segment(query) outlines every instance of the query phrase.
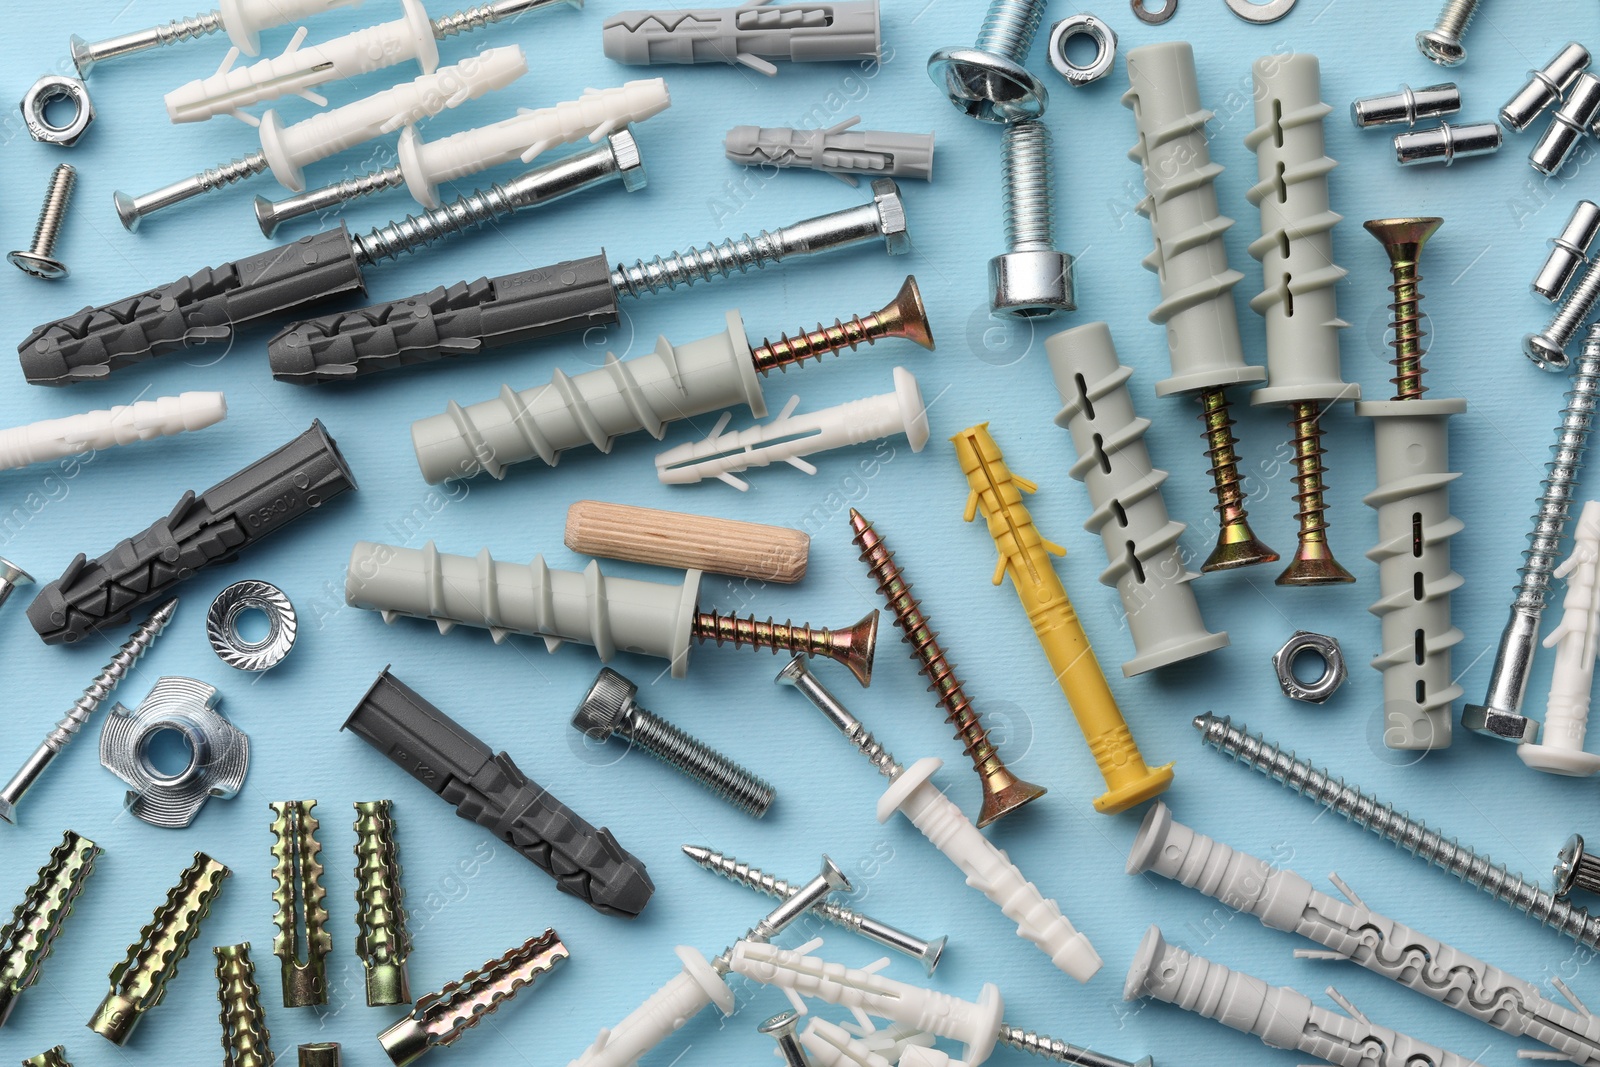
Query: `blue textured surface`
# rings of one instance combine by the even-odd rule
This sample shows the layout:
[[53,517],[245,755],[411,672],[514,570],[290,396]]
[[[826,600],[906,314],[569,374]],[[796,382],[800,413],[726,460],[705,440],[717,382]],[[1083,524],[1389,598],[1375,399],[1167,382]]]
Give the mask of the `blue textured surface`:
[[[652,182],[631,196],[614,187],[368,273],[375,300],[598,251],[626,260],[856,204],[862,197],[824,175],[748,175],[722,160],[721,135],[737,122],[829,124],[859,112],[868,126],[939,133],[937,183],[905,185],[916,249],[894,261],[869,248],[636,302],[613,330],[335,390],[281,386],[266,373],[263,326],[224,350],[169,356],[95,384],[54,391],[27,386],[8,359],[0,420],[9,425],[193,389],[226,389],[231,417],[208,431],[0,476],[0,551],[48,581],[81,549],[92,556],[322,418],[354,467],[362,488],[248,556],[185,584],[179,619],[116,696],[133,705],[160,675],[195,675],[221,687],[224,711],[253,738],[254,763],[242,795],[210,805],[188,832],[160,832],[119,813],[121,785],[97,764],[92,726],[0,832],[0,905],[10,907],[68,825],[107,848],[74,919],[0,1039],[3,1063],[63,1042],[77,1065],[214,1063],[219,1055],[210,945],[252,941],[275,1050],[338,1039],[355,1065],[383,1062],[372,1039],[399,1011],[364,1007],[352,925],[351,801],[395,799],[413,931],[412,989],[420,995],[552,924],[573,950],[569,964],[436,1058],[559,1066],[676,972],[675,943],[713,954],[767,911],[767,902],[692,867],[677,846],[701,842],[802,880],[826,850],[847,869],[869,914],[952,944],[936,984],[964,997],[998,981],[1011,1022],[1167,1065],[1304,1061],[1165,1006],[1123,1005],[1120,983],[1146,924],[1228,965],[1314,994],[1332,982],[1374,1019],[1486,1062],[1510,1063],[1511,1039],[1349,966],[1292,960],[1297,943],[1178,886],[1121,874],[1139,814],[1094,815],[1099,779],[1011,590],[988,585],[995,551],[983,528],[959,521],[966,490],[945,438],[986,418],[1016,472],[1041,483],[1031,508],[1042,532],[1072,550],[1059,565],[1148,759],[1179,763],[1169,801],[1188,824],[1318,879],[1335,868],[1375,907],[1534,981],[1559,975],[1594,1002],[1588,953],[1199,747],[1188,719],[1203,709],[1233,714],[1530,874],[1542,871],[1592,806],[1593,784],[1534,775],[1504,746],[1459,733],[1454,748],[1416,761],[1384,750],[1379,739],[1375,568],[1361,556],[1373,540],[1371,427],[1342,408],[1329,419],[1332,543],[1357,585],[1308,591],[1273,587],[1276,566],[1204,577],[1195,586],[1211,626],[1232,631],[1233,647],[1159,674],[1124,681],[1115,669],[1131,652],[1087,517],[1040,342],[1051,330],[1098,318],[1110,321],[1142,412],[1189,553],[1204,557],[1213,533],[1194,405],[1151,395],[1167,368],[1154,277],[1138,267],[1151,235],[1133,209],[1141,192],[1123,71],[1076,92],[1047,72],[1041,39],[1030,61],[1050,82],[1063,244],[1078,256],[1077,314],[1018,333],[988,319],[983,263],[1001,247],[997,132],[957,116],[922,73],[927,53],[976,36],[979,3],[887,3],[883,67],[785,66],[774,80],[730,67],[623,69],[600,55],[600,21],[624,4],[598,2],[444,43],[446,60],[492,43],[522,42],[533,70],[518,86],[428,124],[433,135],[650,73],[668,76],[675,106],[638,131]],[[342,603],[349,546],[362,538],[581,567],[560,542],[566,505],[590,496],[803,527],[814,536],[810,573],[799,587],[748,588],[708,578],[704,603],[843,625],[878,602],[847,537],[846,508],[862,508],[894,546],[1016,770],[1052,792],[989,832],[1096,943],[1106,968],[1084,988],[1058,973],[904,821],[874,822],[881,781],[797,696],[771,686],[779,658],[700,647],[686,681],[664,679],[658,662],[619,657],[646,704],[767,775],[780,791],[772,813],[756,825],[641,755],[585,745],[566,720],[598,663],[589,651],[381,621]],[[1340,264],[1346,377],[1386,397],[1386,261],[1358,220],[1416,212],[1446,217],[1422,265],[1432,336],[1428,386],[1472,405],[1453,425],[1458,572],[1456,668],[1470,700],[1481,697],[1564,383],[1524,362],[1517,339],[1548,316],[1525,288],[1592,163],[1544,182],[1523,161],[1541,124],[1490,160],[1400,172],[1383,131],[1355,131],[1344,110],[1354,96],[1447,79],[1412,47],[1433,5],[1308,0],[1274,26],[1246,26],[1215,0],[1188,0],[1165,27],[1143,26],[1119,0],[1098,8],[1129,47],[1179,37],[1195,42],[1225,210],[1247,351],[1263,359],[1261,321],[1244,306],[1261,277],[1244,247],[1260,231],[1243,194],[1254,178],[1249,62],[1268,51],[1309,50],[1322,56]],[[716,484],[670,491],[654,481],[648,438],[444,490],[419,479],[407,434],[411,420],[601,360],[712,332],[737,305],[755,337],[877,307],[910,270],[919,277],[940,346],[933,355],[894,342],[767,382],[772,409],[800,388],[808,408],[889,389],[891,365],[914,366],[932,403],[933,444],[916,456],[901,441],[823,457],[814,479],[785,468],[756,473],[746,496]],[[23,244],[51,166],[69,158],[82,176],[60,251],[75,273],[53,286],[0,272],[3,335],[17,341],[37,322],[266,247],[250,215],[250,193],[281,194],[266,177],[170,211],[129,236],[109,209],[113,189],[140,192],[251,150],[252,131],[232,121],[170,127],[159,94],[216,66],[226,46],[213,38],[106,65],[91,78],[100,119],[71,153],[32,143],[5,113],[6,241]],[[597,916],[338,726],[384,664],[649,863],[657,898],[635,923]],[[270,927],[268,800],[319,797],[334,946],[327,1011],[282,1009]],[[235,871],[169,995],[120,1054],[83,1029],[125,948],[196,848]],[[25,589],[0,617],[8,691],[0,774],[9,773],[89,681],[123,634],[70,650],[42,647],[27,625]],[[950,795],[975,812],[977,785],[889,628],[869,692],[830,667],[828,680],[903,761],[938,754]],[[1553,7],[1489,0],[1468,37],[1464,119],[1490,119],[1531,68],[1595,25]],[[203,612],[218,589],[245,576],[275,581],[295,600],[304,628],[294,656],[262,678],[229,672],[205,647]],[[63,52],[68,32],[105,37],[186,13],[165,3],[86,0],[18,9],[5,37],[1,99],[13,100]],[[1294,510],[1282,417],[1237,405],[1255,529],[1282,552],[1292,548]],[[784,1004],[757,989],[732,1019],[697,1018],[645,1064],[764,1062],[771,1046],[753,1027]],[[1298,627],[1338,635],[1352,664],[1351,683],[1320,709],[1282,698],[1267,658]],[[348,221],[372,227],[412,207],[394,194],[353,206]],[[315,24],[318,39],[393,13],[377,2]],[[861,965],[879,954],[847,933],[829,931],[826,954]],[[311,169],[319,185],[381,156],[373,149]],[[336,103],[388,84],[381,73],[328,91]],[[1529,692],[1537,714],[1550,670],[1544,654]],[[711,417],[669,430],[669,445],[709,429]],[[919,981],[918,969],[897,958],[890,973]]]

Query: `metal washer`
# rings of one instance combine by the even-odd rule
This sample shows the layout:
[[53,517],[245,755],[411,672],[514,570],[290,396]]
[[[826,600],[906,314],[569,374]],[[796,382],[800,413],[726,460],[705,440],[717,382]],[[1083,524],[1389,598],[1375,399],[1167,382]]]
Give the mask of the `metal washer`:
[[1176,14],[1179,0],[1166,0],[1163,6],[1154,12],[1150,11],[1146,5],[1154,0],[1129,0],[1134,15],[1142,22],[1152,25],[1159,25],[1168,21]]
[[1225,0],[1231,12],[1243,20],[1256,24],[1268,24],[1284,18],[1293,8],[1298,0],[1270,0],[1264,3],[1258,3],[1251,0]]
[[[217,656],[226,664],[237,669],[256,672],[268,670],[282,661],[293,648],[297,635],[297,618],[291,600],[277,587],[264,581],[246,580],[229,586],[219,593],[208,611],[206,627],[208,640]],[[267,616],[269,627],[267,635],[259,641],[250,642],[240,634],[237,624],[240,615],[249,610],[259,610]]]

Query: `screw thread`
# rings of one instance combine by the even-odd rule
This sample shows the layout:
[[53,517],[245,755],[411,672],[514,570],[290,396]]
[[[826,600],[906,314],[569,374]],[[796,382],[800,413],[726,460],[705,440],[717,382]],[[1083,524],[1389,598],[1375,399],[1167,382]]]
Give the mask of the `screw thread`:
[[1239,458],[1234,448],[1238,442],[1230,430],[1235,424],[1229,410],[1229,400],[1222,388],[1211,388],[1199,392],[1198,397],[1201,408],[1200,417],[1204,425],[1203,435],[1207,443],[1206,455],[1210,464],[1209,471],[1213,481],[1212,491],[1217,500],[1214,506],[1223,529],[1246,524],[1248,514],[1245,507],[1246,495],[1238,469]]
[[819,655],[831,657],[833,653],[834,632],[824,628],[813,628],[807,622],[796,626],[790,619],[779,625],[771,616],[761,621],[754,615],[741,617],[710,612],[695,612],[691,625],[691,633],[700,641],[713,641],[719,646],[728,641],[736,648],[743,646],[815,656]]
[[646,260],[641,259],[628,266],[617,265],[611,273],[611,285],[619,292],[635,297],[676,288],[765,267],[780,261],[787,251],[776,236],[765,230],[756,235],[747,234],[718,243],[695,247]]
[[158,47],[198,38],[222,31],[225,28],[220,11],[212,11],[170,21],[153,29],[158,38]]
[[976,50],[998,54],[1020,65],[1024,62],[1044,16],[1045,4],[1040,0],[992,0],[974,46]]
[[1324,477],[1328,469],[1321,459],[1327,451],[1322,442],[1324,428],[1321,423],[1322,406],[1316,402],[1297,402],[1290,406],[1291,447],[1294,455],[1295,473],[1293,477],[1297,490],[1294,498],[1298,506],[1296,517],[1299,524],[1299,540],[1301,545],[1326,542],[1327,522],[1325,518],[1327,506],[1323,495],[1327,487]]
[[1530,530],[1513,602],[1514,610],[1540,615],[1543,611],[1554,570],[1560,555],[1577,490],[1600,395],[1600,327],[1593,327],[1575,364],[1571,383],[1556,431]]
[[615,733],[640,747],[752,816],[759,817],[770,807],[775,795],[771,785],[719,752],[635,703],[617,723]]
[[1002,135],[1002,180],[1004,188],[1004,228],[1009,249],[1014,252],[1052,251],[1055,247],[1053,189],[1052,138],[1048,128],[1040,119],[1007,124]]
[[[702,868],[773,898],[786,900],[798,891],[798,886],[720,852],[697,849],[686,853]],[[849,931],[859,933],[864,919],[860,913],[831,901],[825,900],[812,908],[811,912]]]
[[479,4],[433,20],[432,25],[436,39],[443,40],[453,36],[472,31],[501,21],[503,17],[496,10],[492,4]]
[[426,1046],[449,1045],[500,1007],[502,1003],[568,958],[569,952],[554,930],[547,928],[544,932],[446,985],[437,993],[429,993],[418,999],[410,1019],[419,1020],[427,1036]]
[[476,229],[495,219],[513,213],[520,205],[502,184],[497,183],[418,215],[413,215],[353,238],[357,260],[369,266],[420,249],[445,238]]
[[881,775],[891,780],[898,778],[904,768],[858,719],[843,731],[844,735],[849,742],[861,752]]
[[1194,725],[1201,731],[1203,742],[1416,856],[1588,947],[1600,949],[1600,918],[1556,898],[1525,877],[1509,872],[1506,867],[1395,809],[1389,805],[1264,739],[1233,726],[1230,719],[1206,713],[1195,718]]
[[1585,268],[1578,282],[1562,302],[1543,333],[1544,337],[1560,348],[1565,348],[1591,315],[1600,299],[1600,259]]
[[7,924],[0,928],[0,1026],[4,1022],[16,995],[36,982],[44,960],[50,955],[54,942],[93,870],[95,861],[101,850],[94,842],[69,830],[64,833],[63,841],[54,848]]
[[194,175],[195,195],[219,189],[261,173],[268,169],[268,160],[262,152],[255,152],[216,167],[208,168]]
[[177,599],[170,599],[155,610],[149,618],[139,626],[92,682],[46,738],[44,743],[54,752],[60,752],[89,720],[96,709],[121,681],[171,620],[178,604]]
[[1396,351],[1391,363],[1397,373],[1389,380],[1396,386],[1395,399],[1403,400],[1420,398],[1427,389],[1422,383],[1423,373],[1422,358],[1425,352],[1422,342],[1426,335],[1421,326],[1420,303],[1424,297],[1419,288],[1422,277],[1414,261],[1398,260],[1391,263],[1393,281],[1388,288],[1395,296],[1389,307],[1393,313],[1390,325],[1394,335],[1388,343]]
[[350,201],[403,185],[405,180],[402,169],[396,166],[362,174],[278,203],[274,206],[281,211],[286,204],[297,208],[301,202],[314,203],[319,207]]
[[1437,32],[1460,39],[1474,16],[1479,0],[1447,0],[1436,22],[1435,28]]
[[1116,1064],[1128,1067],[1123,1061],[1112,1059],[1053,1037],[1007,1024],[1002,1022],[997,1039],[1001,1045],[1026,1052],[1044,1059],[1088,1067]]
[[224,1054],[224,1067],[272,1067],[273,1059],[253,963],[249,954],[249,943],[214,947]]
[[76,170],[71,164],[63,163],[55,167],[36,227],[31,245],[32,254],[48,258],[53,252],[65,219],[66,210],[71,198],[76,180]]
[[766,374],[775,369],[785,371],[789,366],[802,364],[807,359],[819,360],[826,355],[839,352],[847,347],[853,350],[862,344],[872,345],[879,339],[891,335],[891,326],[875,314],[864,317],[854,315],[847,321],[837,320],[831,325],[819,323],[815,329],[798,332],[792,336],[784,332],[776,342],[766,339],[750,353],[752,361],[758,373]]

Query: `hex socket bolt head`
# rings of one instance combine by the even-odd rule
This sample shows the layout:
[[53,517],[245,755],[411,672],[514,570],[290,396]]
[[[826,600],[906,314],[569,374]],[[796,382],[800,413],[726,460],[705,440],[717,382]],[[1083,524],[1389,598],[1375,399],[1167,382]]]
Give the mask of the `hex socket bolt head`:
[[992,313],[1013,318],[1035,318],[1076,310],[1071,255],[1055,250],[1007,252],[992,258],[988,265]]
[[611,668],[602,668],[591,687],[580,702],[574,714],[571,725],[592,739],[603,741],[610,738],[634,701],[638,686]]

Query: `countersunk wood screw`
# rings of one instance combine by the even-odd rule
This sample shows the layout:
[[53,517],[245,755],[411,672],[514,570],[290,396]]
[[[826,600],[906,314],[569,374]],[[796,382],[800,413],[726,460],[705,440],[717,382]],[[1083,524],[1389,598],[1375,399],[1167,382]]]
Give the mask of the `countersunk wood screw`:
[[1391,363],[1395,368],[1395,376],[1391,380],[1396,388],[1394,400],[1418,400],[1427,389],[1422,383],[1424,346],[1420,307],[1423,295],[1420,289],[1421,275],[1418,269],[1418,260],[1427,240],[1443,223],[1442,217],[1413,217],[1370,220],[1362,225],[1382,244],[1389,257],[1393,282],[1389,287],[1395,298],[1389,307],[1394,314],[1390,325],[1394,335],[1389,344],[1396,351]]
[[7,257],[10,263],[29,274],[42,279],[53,280],[66,277],[69,272],[67,267],[53,256],[76,180],[76,169],[70,164],[62,163],[55,168],[38,220],[30,249],[12,251]]

